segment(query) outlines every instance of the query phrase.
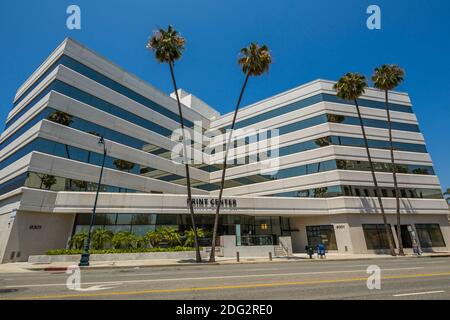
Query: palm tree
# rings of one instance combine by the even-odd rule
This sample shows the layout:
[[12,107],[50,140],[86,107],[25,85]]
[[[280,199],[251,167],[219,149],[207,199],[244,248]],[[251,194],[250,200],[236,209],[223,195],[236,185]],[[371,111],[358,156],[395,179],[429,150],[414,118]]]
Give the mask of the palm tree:
[[155,53],[156,60],[162,63],[168,63],[169,65],[172,82],[177,101],[180,123],[182,132],[184,161],[186,174],[188,198],[188,204],[190,212],[191,222],[195,237],[196,261],[198,263],[202,262],[199,245],[192,198],[191,184],[188,160],[187,159],[187,150],[184,135],[185,130],[184,127],[184,120],[174,72],[174,64],[176,60],[180,59],[184,50],[185,40],[170,24],[166,30],[161,28],[157,31],[154,34],[148,41],[147,48],[154,51]]
[[136,235],[135,235],[129,231],[120,231],[116,233],[115,233],[111,240],[111,242],[113,245],[115,249],[128,249],[135,248],[138,239],[137,239]]
[[269,49],[266,45],[259,46],[257,43],[252,43],[247,47],[240,49],[240,56],[237,63],[241,66],[242,71],[245,75],[245,79],[239,95],[235,109],[233,118],[227,143],[226,144],[226,149],[224,157],[218,203],[216,209],[213,231],[212,242],[210,257],[210,262],[215,262],[215,241],[217,234],[221,204],[223,193],[228,156],[230,146],[238,112],[243,95],[250,76],[259,76],[267,72],[272,61],[272,58]]
[[82,249],[86,239],[88,235],[88,233],[83,231],[83,232],[78,233],[73,235],[70,240],[69,242],[69,246],[71,249],[75,249],[79,250]]
[[397,179],[397,168],[395,163],[393,142],[392,135],[392,125],[389,104],[389,91],[395,89],[399,84],[403,82],[405,72],[397,65],[383,65],[375,69],[372,79],[375,87],[385,92],[385,104],[387,116],[389,137],[390,149],[391,163],[392,167],[395,192],[396,204],[397,226],[397,237],[399,245],[399,255],[404,256],[401,232],[400,202],[400,194]]
[[155,230],[153,230],[148,232],[145,236],[150,244],[153,248],[158,247],[163,239],[163,236],[159,229]]
[[[192,229],[185,231],[184,236],[185,236],[185,240],[184,245],[187,247],[192,247],[194,243],[194,233]],[[197,230],[198,237],[203,238],[205,235],[203,229],[199,228]]]
[[[170,227],[161,227],[159,231],[161,234],[163,239],[167,242],[170,247],[174,247],[181,244],[181,238],[179,233],[174,229]],[[196,233],[197,235],[199,234],[198,229]]]
[[395,253],[393,241],[387,220],[381,196],[380,188],[379,188],[375,172],[374,164],[373,164],[371,156],[367,137],[358,102],[358,98],[364,93],[367,86],[367,80],[363,75],[355,73],[346,73],[334,86],[334,88],[337,92],[337,96],[346,100],[353,101],[356,107],[360,125],[362,132],[370,169],[378,200],[384,225],[388,239],[389,246],[391,255],[395,256]]
[[104,249],[109,244],[110,244],[113,237],[113,232],[104,228],[99,228],[94,231],[92,235],[92,245],[93,249],[99,250]]

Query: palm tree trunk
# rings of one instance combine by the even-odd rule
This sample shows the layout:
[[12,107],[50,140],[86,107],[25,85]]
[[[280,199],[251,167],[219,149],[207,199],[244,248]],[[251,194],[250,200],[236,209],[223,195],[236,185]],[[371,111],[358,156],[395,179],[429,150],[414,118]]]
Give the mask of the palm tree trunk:
[[169,64],[172,80],[173,85],[176,96],[179,114],[180,121],[182,132],[183,146],[183,150],[185,166],[187,184],[188,200],[188,204],[190,212],[192,227],[194,234],[194,244],[196,252],[196,262],[198,263],[202,262],[199,246],[198,239],[197,230],[195,220],[193,204],[192,199],[191,184],[189,167],[187,155],[187,149],[185,141],[184,130],[184,119],[183,115],[176,82],[173,67],[173,62],[170,60]]
[[385,97],[386,109],[388,125],[390,149],[391,164],[393,173],[393,177],[395,192],[396,202],[397,232],[397,237],[399,248],[399,252],[397,253],[401,256],[404,256],[403,246],[401,234],[401,228],[400,205],[400,194],[398,186],[397,177],[397,168],[395,162],[393,142],[392,135],[392,124],[390,114],[388,95],[388,90],[385,90]]
[[362,132],[366,150],[373,181],[375,188],[378,201],[380,208],[384,226],[388,239],[390,254],[395,257],[395,252],[393,240],[391,236],[392,234],[388,224],[381,196],[381,192],[378,184],[372,159],[371,156],[367,137],[361,114],[359,104],[355,98],[355,103]]
[[[68,145],[66,144],[65,143],[65,147],[67,158],[70,159],[71,159]],[[69,187],[71,191],[72,189],[72,179],[70,179],[69,182]]]
[[224,187],[228,156],[230,146],[234,128],[235,126],[236,120],[240,105],[250,74],[247,73],[245,80],[241,89],[240,93],[235,109],[228,139],[226,146],[222,171],[221,181],[218,201],[215,215],[213,231],[212,242],[210,256],[210,262],[215,262],[215,242],[217,235],[218,224],[219,220],[219,216]]

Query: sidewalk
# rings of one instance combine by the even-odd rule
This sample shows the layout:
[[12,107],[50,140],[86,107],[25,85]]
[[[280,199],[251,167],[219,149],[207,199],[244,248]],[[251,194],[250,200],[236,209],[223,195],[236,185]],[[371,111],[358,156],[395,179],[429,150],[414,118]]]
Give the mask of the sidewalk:
[[[305,261],[314,262],[337,261],[377,259],[387,259],[433,257],[450,257],[450,252],[442,252],[440,253],[425,253],[419,257],[412,255],[407,255],[403,257],[393,257],[389,255],[363,254],[328,254],[325,259],[320,259],[315,256],[312,260],[305,254],[295,254],[291,257],[274,257],[271,262],[268,257],[241,258],[239,263],[235,258],[230,258],[216,257],[216,263],[209,263],[204,258],[204,265],[224,265],[243,264],[293,262],[300,262]],[[194,260],[188,259],[163,259],[157,260],[153,259],[151,260],[134,260],[99,262],[91,262],[91,266],[86,268],[89,269],[133,268],[191,266],[199,266]],[[16,273],[40,271],[65,271],[69,266],[73,266],[74,262],[62,262],[46,264],[33,264],[26,262],[0,264],[0,273]]]

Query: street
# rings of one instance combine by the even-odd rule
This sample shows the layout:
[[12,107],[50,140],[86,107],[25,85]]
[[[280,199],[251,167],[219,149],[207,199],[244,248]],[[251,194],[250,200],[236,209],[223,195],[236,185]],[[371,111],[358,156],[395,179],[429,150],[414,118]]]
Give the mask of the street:
[[[0,273],[0,299],[147,299],[151,300],[164,299],[170,300],[185,299],[205,300],[210,299],[258,299],[265,300],[288,299],[450,299],[450,258],[440,257],[376,259],[345,261],[301,261],[223,265],[211,265],[163,267],[81,270],[81,282],[79,287],[73,286],[71,291],[67,286],[67,280],[70,275],[63,271],[37,271],[25,273]],[[381,289],[369,290],[366,283],[368,277],[367,266],[375,265],[381,268]]]

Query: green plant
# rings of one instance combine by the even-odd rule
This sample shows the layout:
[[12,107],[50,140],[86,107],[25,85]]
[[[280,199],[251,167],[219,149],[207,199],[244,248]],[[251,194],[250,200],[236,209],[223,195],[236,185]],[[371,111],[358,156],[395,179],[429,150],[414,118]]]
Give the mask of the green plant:
[[152,247],[158,247],[162,240],[163,240],[163,236],[159,230],[158,228],[157,230],[153,230],[148,232],[145,236]]
[[140,249],[147,248],[148,248],[149,242],[148,238],[145,236],[136,236],[136,248]]
[[175,229],[168,227],[163,227],[158,229],[158,232],[160,232],[162,236],[163,240],[167,241],[167,242],[170,247],[174,247],[181,244],[181,240],[180,235]]
[[[193,246],[194,242],[194,232],[192,229],[192,228],[184,232],[185,239],[184,244],[186,247],[190,247]],[[197,229],[197,234],[199,238],[201,238],[205,237],[205,235],[204,231],[200,228]]]
[[87,238],[88,234],[87,232],[81,232],[72,236],[69,242],[69,247],[72,249],[76,249],[80,250],[82,249]]
[[[97,250],[93,249],[89,251],[92,254],[109,254],[132,253],[141,253],[164,252],[176,252],[189,251],[193,251],[196,249],[192,247],[177,246],[172,248],[162,248],[158,247],[154,248],[140,248],[118,249],[113,249],[115,248],[109,249]],[[84,251],[81,249],[53,249],[46,252],[47,255],[79,255]]]
[[137,237],[132,233],[128,231],[120,231],[116,233],[115,233],[111,241],[114,248],[115,249],[127,249],[136,248],[137,242]]
[[103,228],[99,228],[94,231],[92,235],[92,248],[96,250],[105,249],[106,246],[110,244],[113,237],[113,232],[109,230]]

